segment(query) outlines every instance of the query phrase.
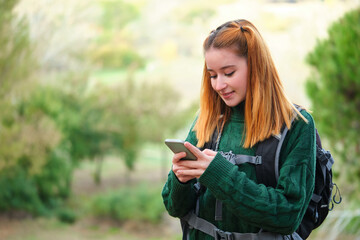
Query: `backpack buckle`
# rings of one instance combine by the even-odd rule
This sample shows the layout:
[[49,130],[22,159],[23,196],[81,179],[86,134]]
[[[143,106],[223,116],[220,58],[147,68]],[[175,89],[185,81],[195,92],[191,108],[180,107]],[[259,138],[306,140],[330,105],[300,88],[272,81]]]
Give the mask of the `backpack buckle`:
[[235,164],[235,160],[234,160],[236,155],[231,151],[228,152],[224,152],[220,151],[219,153],[226,159],[233,164]]
[[233,240],[233,236],[231,232],[223,231],[217,228],[216,230],[215,228],[215,237],[214,235],[215,240]]
[[263,164],[262,163],[262,157],[260,156],[255,156],[255,165]]

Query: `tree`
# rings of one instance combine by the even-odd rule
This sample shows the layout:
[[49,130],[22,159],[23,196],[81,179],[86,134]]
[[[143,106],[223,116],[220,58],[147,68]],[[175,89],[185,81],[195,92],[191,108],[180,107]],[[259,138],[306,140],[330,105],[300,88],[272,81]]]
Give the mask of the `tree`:
[[138,8],[133,4],[128,3],[125,1],[120,0],[118,1],[99,1],[102,10],[102,14],[98,28],[100,30],[100,34],[96,42],[90,50],[89,53],[89,57],[94,64],[106,69],[115,69],[120,68],[124,69],[132,66],[139,67],[145,67],[145,59],[138,53],[138,49],[134,45],[133,32],[127,27],[130,23],[134,23],[139,18],[140,14]]
[[326,137],[332,149],[339,158],[335,165],[341,166],[341,172],[340,179],[346,181],[341,187],[344,190],[349,193],[353,200],[358,201],[359,197],[360,181],[360,163],[358,160],[360,157],[360,139],[359,135],[360,129],[360,70],[359,66],[360,60],[360,8],[349,12],[331,26],[328,31],[328,38],[323,40],[319,41],[312,52],[308,54],[307,61],[313,68],[313,72],[307,81],[306,89],[312,103],[313,114],[317,124],[320,134]]
[[0,98],[3,102],[9,99],[14,98],[18,99],[19,95],[19,91],[24,84],[24,81],[29,79],[23,76],[27,76],[34,66],[32,63],[32,59],[30,42],[28,36],[28,29],[25,21],[21,19],[17,19],[12,12],[12,11],[19,0],[11,0],[7,1],[1,0],[0,3],[0,57],[0,70],[1,74],[0,83]]
[[37,109],[30,109],[26,107],[29,99],[37,84],[32,76],[36,68],[36,62],[32,54],[32,45],[28,36],[28,27],[25,20],[15,15],[13,10],[18,2],[17,0],[0,0],[0,70],[1,74],[0,83],[0,107],[1,111],[0,122],[0,211],[22,210],[37,214],[44,214],[48,205],[55,200],[63,198],[68,192],[64,191],[62,182],[66,180],[66,175],[61,171],[65,164],[59,164],[54,168],[54,163],[59,163],[55,149],[61,138],[61,135],[53,121],[42,112]]
[[182,108],[179,105],[179,94],[172,87],[165,83],[160,82],[154,83],[150,83],[146,81],[136,81],[130,75],[127,80],[123,82],[109,86],[99,84],[94,92],[89,95],[88,105],[93,106],[86,118],[93,116],[99,116],[99,120],[93,125],[95,131],[103,134],[103,138],[98,147],[103,146],[102,154],[97,156],[101,158],[107,154],[120,155],[122,159],[129,170],[133,170],[135,162],[145,143],[160,143],[168,136],[180,130],[189,118],[189,116],[195,112],[194,107]]

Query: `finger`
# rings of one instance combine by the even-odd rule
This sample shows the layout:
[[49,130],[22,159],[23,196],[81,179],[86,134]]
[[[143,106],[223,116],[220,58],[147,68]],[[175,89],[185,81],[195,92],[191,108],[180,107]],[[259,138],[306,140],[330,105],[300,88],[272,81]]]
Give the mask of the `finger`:
[[188,175],[186,175],[186,170],[189,170],[189,168],[185,168],[181,166],[177,165],[173,165],[173,166],[172,170],[178,179],[179,181],[184,183],[187,182],[192,179],[196,177],[191,175],[190,176]]
[[200,169],[181,169],[183,170],[178,170],[177,173],[180,177],[184,177],[197,178],[201,176],[204,172],[204,170]]
[[198,158],[202,156],[203,155],[200,149],[199,149],[190,143],[189,142],[185,142],[184,145],[187,148]]
[[175,175],[179,177],[179,171],[183,169],[183,168],[180,167],[176,165],[174,165],[172,166],[172,170],[175,174]]
[[191,176],[177,176],[178,180],[182,183],[185,183],[195,178]]
[[195,161],[193,160],[180,160],[176,162],[173,162],[173,165],[175,165],[180,168],[187,169],[196,169],[201,167],[201,161],[199,161],[199,159]]
[[186,157],[186,153],[185,152],[181,152],[179,153],[175,153],[173,156],[172,163],[175,164],[179,162],[179,160],[180,162],[182,158]]
[[209,149],[205,149],[204,151],[203,149],[203,153],[209,156],[214,156],[218,153],[214,151]]

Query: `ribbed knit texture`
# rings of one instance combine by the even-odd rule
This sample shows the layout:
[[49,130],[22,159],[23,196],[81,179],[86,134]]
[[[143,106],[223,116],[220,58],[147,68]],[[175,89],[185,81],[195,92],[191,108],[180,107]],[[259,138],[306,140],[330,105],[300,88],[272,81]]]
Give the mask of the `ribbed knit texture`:
[[[303,110],[302,113],[309,123],[305,123],[302,119],[296,119],[285,139],[280,156],[280,177],[276,188],[267,187],[262,184],[257,184],[255,166],[249,163],[238,166],[234,166],[218,153],[199,180],[202,185],[206,187],[206,191],[200,196],[200,209],[199,216],[211,222],[224,231],[237,232],[257,232],[261,229],[282,234],[290,234],[296,230],[301,221],[311,197],[314,186],[315,164],[315,129],[313,120],[310,114]],[[196,195],[193,186],[197,179],[184,183],[179,182],[174,173],[170,171],[167,182],[164,187],[162,194],[165,206],[170,215],[177,217],[182,217],[196,206]],[[225,124],[218,150],[225,152],[231,151],[236,154],[255,155],[256,147],[246,149],[242,147],[244,123],[244,102],[233,108],[231,120]],[[223,221],[214,220],[216,198],[223,201]],[[214,239],[199,231],[191,230],[191,239]],[[197,141],[195,132],[191,130],[186,140],[196,146]]]

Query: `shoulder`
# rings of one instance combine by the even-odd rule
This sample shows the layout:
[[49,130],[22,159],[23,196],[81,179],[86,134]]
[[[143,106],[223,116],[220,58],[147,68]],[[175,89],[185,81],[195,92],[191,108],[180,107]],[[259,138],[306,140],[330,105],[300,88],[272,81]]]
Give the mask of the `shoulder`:
[[307,110],[302,108],[300,111],[300,112],[307,120],[312,121],[313,121],[313,118],[309,111],[307,111]]
[[307,111],[303,109],[299,112],[303,115],[301,116],[297,116],[294,120],[289,130],[284,142],[286,150],[290,151],[297,148],[305,150],[306,149],[315,149],[315,123],[313,118],[311,114]]
[[302,108],[300,112],[302,116],[297,115],[293,122],[291,127],[292,129],[292,131],[298,131],[302,132],[307,129],[310,131],[316,130],[315,129],[315,124],[314,120],[312,116],[307,110],[303,109]]
[[311,165],[315,158],[316,149],[315,124],[313,118],[309,112],[305,110],[301,110],[301,114],[306,120],[299,116],[294,120],[292,125],[285,137],[283,145],[281,149],[280,160],[281,165],[298,165],[300,164]]

